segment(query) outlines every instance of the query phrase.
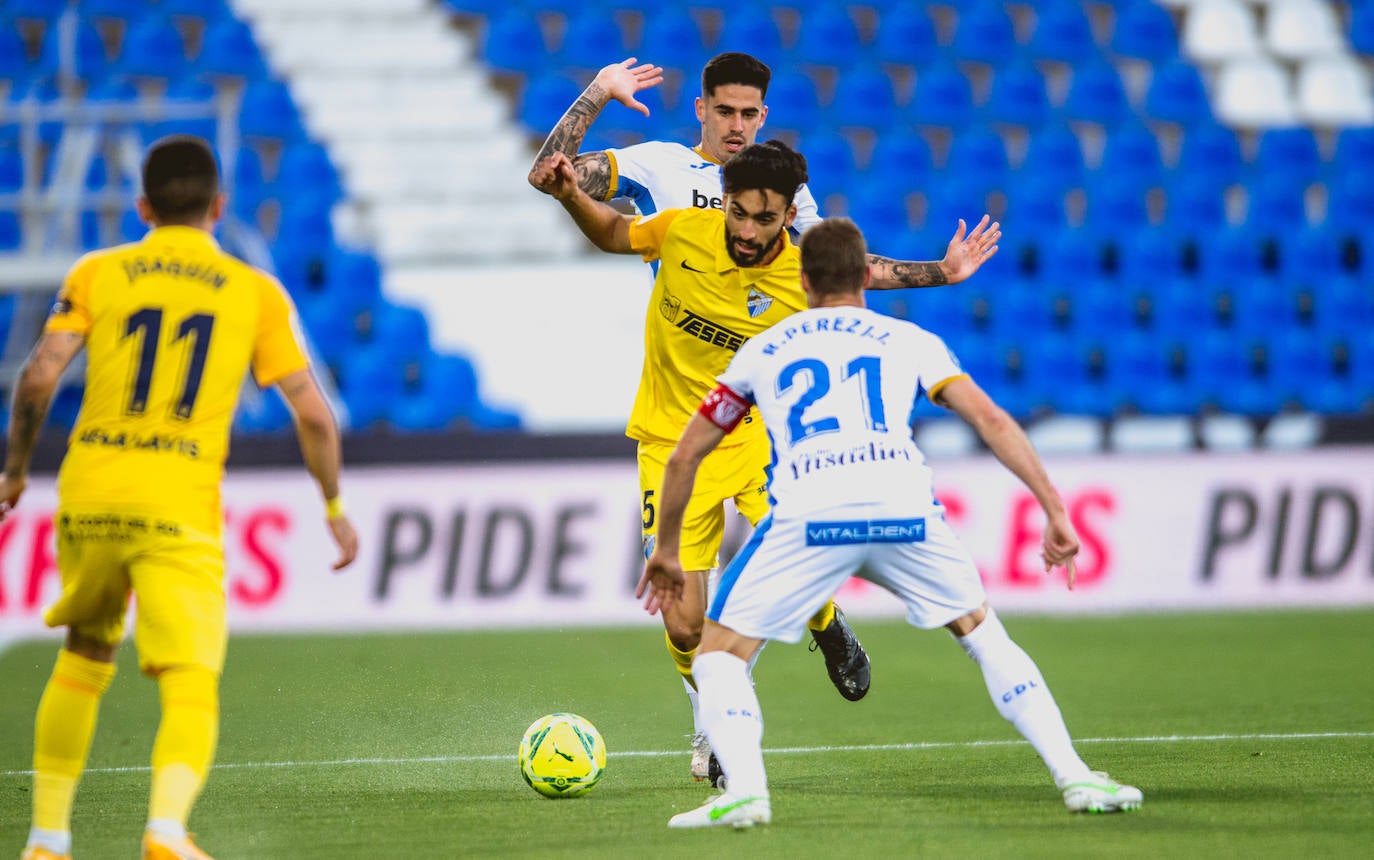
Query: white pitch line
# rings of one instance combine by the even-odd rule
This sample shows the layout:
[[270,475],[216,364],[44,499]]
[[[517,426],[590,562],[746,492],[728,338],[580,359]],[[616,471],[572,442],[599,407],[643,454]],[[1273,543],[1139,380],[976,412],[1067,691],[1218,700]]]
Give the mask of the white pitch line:
[[[440,764],[513,761],[514,753],[497,755],[441,756],[397,758],[357,758],[332,760],[218,763],[213,766],[215,770],[382,765]],[[1227,741],[1327,739],[1355,739],[1374,738],[1374,731],[1342,732],[1222,734],[1079,738],[1073,741],[1078,744],[1133,743],[1167,743]],[[878,751],[906,751],[961,748],[965,749],[1014,746],[1027,743],[1019,739],[937,742],[915,742],[894,744],[847,745],[772,748],[764,750],[765,754],[774,755]],[[646,758],[684,756],[691,754],[688,750],[650,750],[646,751],[623,751],[608,753],[608,758]],[[150,766],[88,768],[84,774],[104,773],[108,774],[149,772]],[[0,777],[33,776],[33,770],[0,771]]]

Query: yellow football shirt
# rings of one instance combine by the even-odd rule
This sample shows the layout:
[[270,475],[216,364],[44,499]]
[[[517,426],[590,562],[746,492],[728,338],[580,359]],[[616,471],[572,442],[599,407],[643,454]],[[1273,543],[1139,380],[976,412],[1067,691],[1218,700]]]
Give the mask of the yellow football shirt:
[[[674,444],[743,341],[807,306],[800,284],[800,253],[784,230],[784,247],[769,265],[740,268],[729,255],[725,239],[725,214],[719,209],[666,209],[635,220],[630,226],[630,245],[647,261],[659,261],[645,323],[645,357],[638,391],[626,433],[638,441]],[[764,438],[762,423],[754,409],[749,416],[722,444],[737,445]]]
[[190,227],[171,226],[152,230],[142,241],[88,254],[75,264],[63,284],[44,331],[83,334],[88,357],[83,401],[57,481],[60,503],[68,507],[107,506],[168,513],[217,533],[220,516],[220,486],[238,392],[250,367],[259,385],[267,386],[307,366],[289,298],[277,280],[223,252],[210,234]]

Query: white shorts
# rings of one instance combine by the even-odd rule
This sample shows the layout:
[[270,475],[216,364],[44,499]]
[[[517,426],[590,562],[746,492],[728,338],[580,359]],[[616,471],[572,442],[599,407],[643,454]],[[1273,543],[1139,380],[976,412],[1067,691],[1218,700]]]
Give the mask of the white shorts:
[[987,599],[975,564],[939,513],[923,518],[861,519],[862,510],[833,510],[802,519],[778,520],[771,515],[759,523],[752,536],[722,573],[706,617],[749,638],[797,643],[805,633],[807,621],[827,602],[850,576],[858,576],[882,587],[904,601],[908,623],[925,630],[940,627],[980,607]]

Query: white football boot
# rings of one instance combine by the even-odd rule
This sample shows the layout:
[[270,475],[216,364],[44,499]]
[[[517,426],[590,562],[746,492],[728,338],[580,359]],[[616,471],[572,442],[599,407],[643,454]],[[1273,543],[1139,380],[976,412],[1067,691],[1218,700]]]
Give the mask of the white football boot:
[[726,793],[715,797],[699,808],[673,816],[668,823],[669,828],[696,828],[723,827],[744,828],[771,823],[771,810],[769,797],[739,797]]
[[1067,808],[1072,812],[1106,813],[1138,810],[1143,802],[1143,793],[1136,787],[1119,783],[1109,777],[1105,772],[1093,771],[1088,779],[1067,782],[1059,786]]

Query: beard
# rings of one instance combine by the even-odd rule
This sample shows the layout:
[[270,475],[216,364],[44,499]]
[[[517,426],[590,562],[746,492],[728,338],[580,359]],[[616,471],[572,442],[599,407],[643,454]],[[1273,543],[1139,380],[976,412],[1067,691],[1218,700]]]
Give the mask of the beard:
[[740,267],[754,267],[760,265],[769,254],[781,241],[782,233],[781,229],[769,242],[745,242],[727,229],[726,234],[727,251],[732,260]]

